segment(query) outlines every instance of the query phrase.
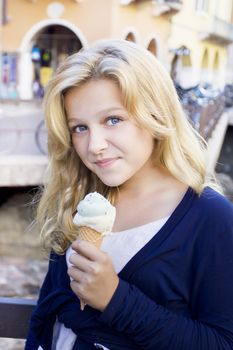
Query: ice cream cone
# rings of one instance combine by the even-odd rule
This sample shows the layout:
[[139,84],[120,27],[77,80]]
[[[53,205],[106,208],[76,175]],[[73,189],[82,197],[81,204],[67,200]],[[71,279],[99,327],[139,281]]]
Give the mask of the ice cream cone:
[[89,227],[85,226],[79,226],[77,230],[77,238],[81,240],[85,240],[92,243],[98,248],[100,248],[102,241],[102,237],[101,233]]
[[[77,230],[78,235],[77,237],[82,240],[85,240],[92,243],[98,248],[100,248],[102,240],[102,236],[101,233],[89,227],[85,226],[82,226],[78,227],[78,232]],[[80,308],[83,312],[85,306],[85,302],[81,299],[80,300]]]
[[[73,221],[77,228],[77,238],[81,240],[85,240],[94,244],[98,248],[100,249],[103,237],[109,234],[112,230],[113,225],[115,218],[116,213],[116,209],[107,199],[97,192],[93,192],[86,195],[84,199],[79,202],[77,206],[77,211],[73,219]],[[80,298],[80,307],[82,311],[85,306],[85,302]]]

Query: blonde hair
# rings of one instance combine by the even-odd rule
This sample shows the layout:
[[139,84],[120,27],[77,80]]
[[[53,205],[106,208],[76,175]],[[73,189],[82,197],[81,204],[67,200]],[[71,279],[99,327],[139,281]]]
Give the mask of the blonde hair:
[[44,246],[53,250],[60,254],[64,253],[69,244],[75,237],[75,230],[72,219],[78,202],[89,192],[97,190],[113,202],[116,189],[107,187],[81,162],[72,146],[70,134],[67,125],[64,103],[64,97],[67,91],[74,87],[78,87],[92,79],[110,79],[117,83],[122,94],[123,102],[130,115],[151,132],[155,139],[155,164],[168,170],[175,178],[193,188],[196,193],[200,194],[205,186],[210,184],[206,177],[205,156],[205,142],[191,126],[184,113],[172,81],[168,73],[165,69],[151,53],[142,47],[124,40],[102,40],[87,49],[83,50],[67,58],[58,69],[48,85],[44,100],[45,118],[48,132],[49,172],[48,180],[43,191],[38,208],[37,220],[41,230],[41,236]]

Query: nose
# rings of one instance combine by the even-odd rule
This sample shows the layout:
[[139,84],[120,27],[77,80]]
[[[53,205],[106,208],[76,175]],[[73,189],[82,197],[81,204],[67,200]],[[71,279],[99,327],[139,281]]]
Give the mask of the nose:
[[89,152],[95,154],[99,154],[103,152],[108,147],[108,143],[106,139],[104,131],[101,130],[97,128],[90,130],[89,137],[89,143],[88,148]]

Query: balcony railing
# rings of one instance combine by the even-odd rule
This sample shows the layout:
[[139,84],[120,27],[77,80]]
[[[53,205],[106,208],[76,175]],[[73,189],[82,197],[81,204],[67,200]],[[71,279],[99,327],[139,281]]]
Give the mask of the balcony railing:
[[148,2],[152,0],[119,0],[119,3],[122,5],[126,6],[131,4],[132,3],[139,3],[148,1]]
[[211,22],[210,28],[209,31],[203,32],[201,34],[201,38],[204,40],[208,39],[209,40],[215,42],[219,43],[217,44],[227,45],[233,42],[233,24],[232,24],[221,19],[216,16],[214,16]]
[[180,11],[180,10],[182,7],[182,1],[180,0],[119,0],[120,4],[126,6],[132,4],[132,3],[137,4],[144,2],[151,2],[153,5],[153,12],[155,12],[154,15],[159,15],[168,12],[175,12]]
[[181,10],[182,8],[183,2],[180,0],[152,0],[153,6],[153,15],[158,16],[165,14],[174,14]]

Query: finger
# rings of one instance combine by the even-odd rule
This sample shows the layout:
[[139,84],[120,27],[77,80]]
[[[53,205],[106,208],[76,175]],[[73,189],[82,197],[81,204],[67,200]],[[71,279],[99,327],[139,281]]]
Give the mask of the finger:
[[72,277],[70,284],[71,288],[78,297],[82,299],[87,298],[88,290],[92,281],[92,279],[88,276],[85,274],[81,272],[77,273],[74,271],[70,271],[71,275],[75,277],[73,279]]
[[84,272],[80,270],[73,266],[70,266],[67,271],[68,275],[70,276],[71,280],[73,280],[79,283],[83,280],[83,276]]
[[88,265],[90,264],[90,260],[83,256],[79,254],[75,253],[73,253],[69,258],[69,262],[75,267],[82,271],[87,271],[88,269]]
[[73,280],[73,281],[70,282],[70,286],[73,292],[78,296],[80,300],[84,300],[85,294],[84,290],[83,289],[82,285],[77,282]]
[[104,253],[96,247],[95,246],[93,243],[83,240],[77,240],[72,243],[72,248],[79,254],[80,254],[88,259],[92,261],[98,261],[102,259]]

